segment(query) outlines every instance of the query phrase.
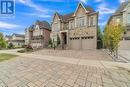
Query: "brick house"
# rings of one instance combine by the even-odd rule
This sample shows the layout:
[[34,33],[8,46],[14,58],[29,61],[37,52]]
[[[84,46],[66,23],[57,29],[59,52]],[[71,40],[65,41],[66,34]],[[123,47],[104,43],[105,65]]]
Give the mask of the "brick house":
[[25,43],[26,45],[30,44],[34,49],[44,48],[48,46],[48,43],[50,38],[50,34],[51,30],[50,31],[51,28],[49,23],[45,21],[36,21],[35,23],[25,30]]
[[[97,36],[98,20],[98,12],[95,12],[93,8],[89,6],[85,6],[81,3],[79,3],[76,9],[73,13],[69,13],[69,14],[62,15],[57,12],[54,14],[52,22],[52,28],[51,37],[55,45],[65,49],[74,49],[78,50],[83,49],[96,49],[97,45]],[[58,40],[58,36],[60,39],[60,43],[59,45],[57,44]]]
[[10,36],[6,35],[5,38],[5,40],[8,44],[11,43],[16,47],[23,47],[21,46],[25,45],[25,35],[21,34],[17,34],[15,33]]
[[110,18],[108,22],[108,25],[112,23],[118,23],[123,24],[124,28],[125,26],[125,31],[123,37],[125,40],[130,40],[130,0],[127,1],[122,3],[115,12]]
[[120,42],[119,47],[119,49],[130,49],[130,44],[129,46],[130,42],[130,0],[127,1],[122,3],[113,14],[109,19],[107,25],[111,24],[112,23],[119,23],[123,25],[125,29],[125,33],[124,31],[123,36],[122,38],[124,39]]

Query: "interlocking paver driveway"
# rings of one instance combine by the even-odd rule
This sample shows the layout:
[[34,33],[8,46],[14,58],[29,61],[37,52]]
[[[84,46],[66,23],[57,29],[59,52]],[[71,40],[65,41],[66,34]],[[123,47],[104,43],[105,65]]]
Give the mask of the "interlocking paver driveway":
[[59,56],[69,58],[83,59],[96,60],[112,61],[113,61],[111,57],[107,54],[104,52],[102,51],[104,50],[57,50],[43,49],[44,50],[40,50],[33,53],[34,54],[46,55]]
[[130,73],[127,71],[120,69],[109,69],[98,67],[81,65],[64,63],[51,61],[47,61],[42,59],[30,58],[25,58],[27,57],[22,58],[20,57],[15,60],[11,60],[3,62],[0,63],[0,87],[130,87]]

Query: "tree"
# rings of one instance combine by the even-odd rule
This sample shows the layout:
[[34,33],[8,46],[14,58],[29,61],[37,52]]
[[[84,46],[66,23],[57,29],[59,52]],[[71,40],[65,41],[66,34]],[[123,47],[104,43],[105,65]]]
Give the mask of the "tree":
[[100,27],[98,27],[97,40],[97,48],[100,49],[103,47],[103,37]]
[[49,40],[48,46],[51,47],[53,46],[53,43],[51,37]]
[[4,39],[3,33],[0,32],[0,49],[3,48],[5,48],[6,47],[6,43]]
[[104,44],[106,48],[108,48],[111,53],[116,52],[116,57],[118,57],[118,53],[117,55],[118,51],[117,53],[118,49],[119,45],[118,47],[120,41],[122,38],[122,37],[124,31],[124,27],[120,24],[116,24],[112,23],[114,24],[107,25],[104,33]]

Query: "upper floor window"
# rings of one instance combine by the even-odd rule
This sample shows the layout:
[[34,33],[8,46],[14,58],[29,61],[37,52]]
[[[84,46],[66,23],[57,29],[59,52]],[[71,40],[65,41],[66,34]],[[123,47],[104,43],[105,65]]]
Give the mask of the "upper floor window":
[[54,26],[54,31],[58,30],[58,23],[55,23]]
[[85,20],[84,22],[85,18],[84,17],[80,17],[78,18],[77,19],[77,27],[80,27],[85,25]]
[[130,13],[128,13],[128,20],[127,18],[129,24],[130,22]]
[[118,23],[120,23],[120,18],[117,18],[116,21]]
[[69,25],[70,28],[68,29],[73,29],[74,27],[74,21],[70,21],[70,27]]
[[89,26],[94,26],[95,25],[94,22],[94,18],[95,17],[91,16],[89,18]]

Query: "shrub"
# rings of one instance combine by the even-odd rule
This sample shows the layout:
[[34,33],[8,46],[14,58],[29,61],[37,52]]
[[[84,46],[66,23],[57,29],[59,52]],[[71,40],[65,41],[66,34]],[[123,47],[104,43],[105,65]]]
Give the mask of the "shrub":
[[25,53],[25,49],[23,50],[18,50],[17,52],[21,53]]
[[51,37],[49,40],[48,47],[50,47],[50,49],[53,45]]
[[31,45],[27,45],[25,48],[27,52],[29,52],[33,51],[33,49]]
[[12,49],[14,48],[14,45],[11,43],[9,43],[7,47],[7,48]]
[[61,44],[60,43],[60,38],[58,34],[57,35],[57,45]]

